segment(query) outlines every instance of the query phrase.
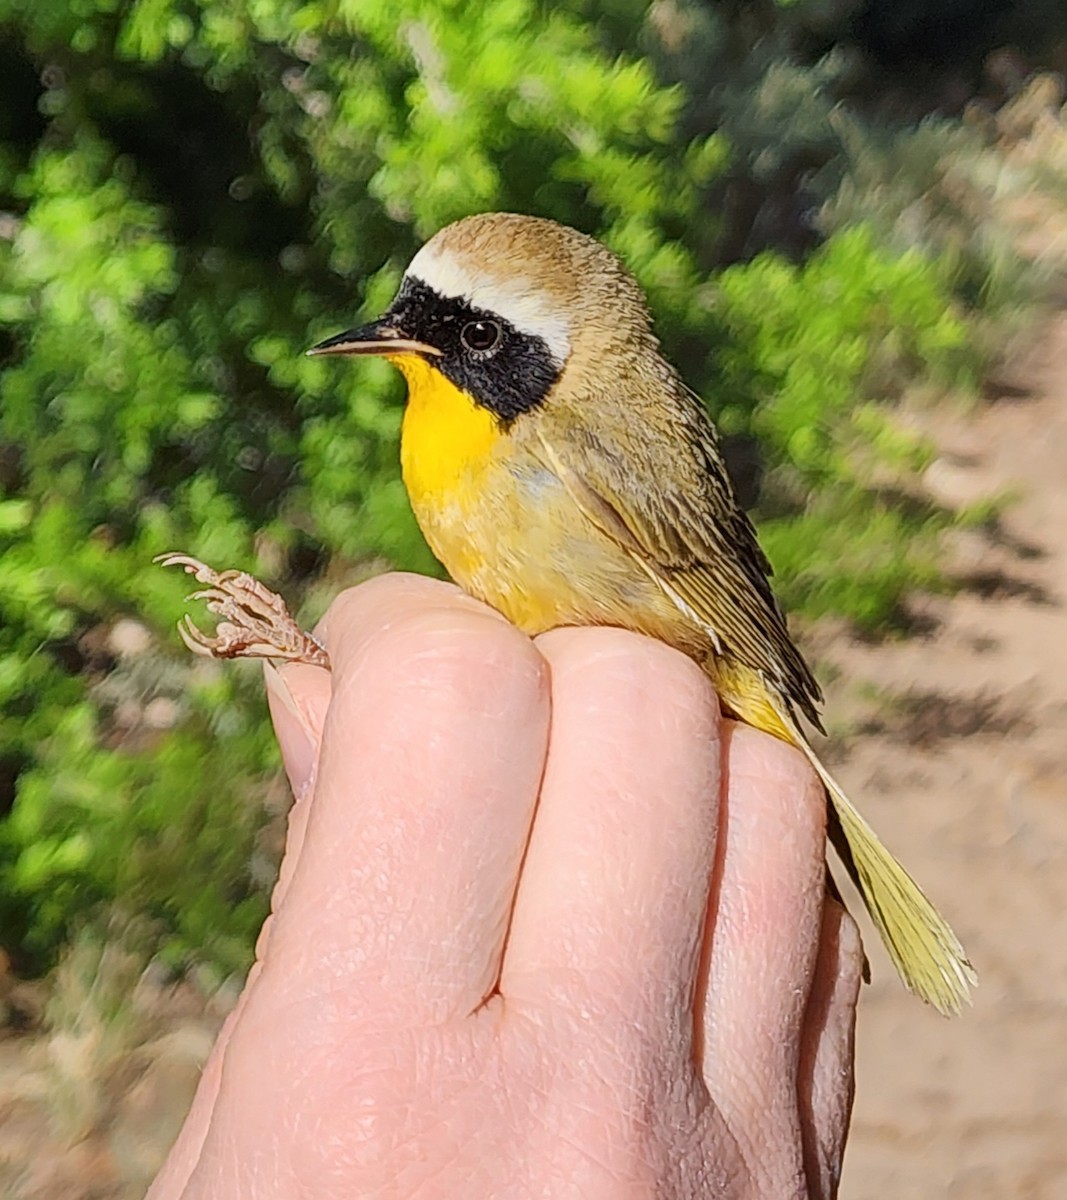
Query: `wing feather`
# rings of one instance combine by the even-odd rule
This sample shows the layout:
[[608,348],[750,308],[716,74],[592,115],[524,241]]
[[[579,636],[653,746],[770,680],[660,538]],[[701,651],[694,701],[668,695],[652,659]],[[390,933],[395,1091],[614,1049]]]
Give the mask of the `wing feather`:
[[[759,672],[788,705],[819,727],[820,688],[789,635],[785,618],[770,586],[771,567],[763,552],[750,519],[738,503],[719,450],[716,433],[699,400],[675,379],[675,392],[667,421],[641,421],[626,440],[592,428],[572,411],[567,421],[540,422],[536,434],[546,464],[562,481],[589,519],[628,551],[682,608],[704,628],[718,654],[732,658]],[[583,414],[603,412],[602,402],[586,397],[580,409]]]

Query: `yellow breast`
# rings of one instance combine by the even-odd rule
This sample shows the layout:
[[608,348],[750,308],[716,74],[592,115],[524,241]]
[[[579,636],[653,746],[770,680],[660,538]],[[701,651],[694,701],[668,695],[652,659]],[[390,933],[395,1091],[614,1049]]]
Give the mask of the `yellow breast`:
[[608,623],[638,629],[682,647],[692,638],[676,608],[624,550],[589,523],[557,476],[530,455],[497,419],[420,358],[396,356],[410,389],[403,425],[401,456],[404,481],[416,516],[430,546],[454,580],[468,592],[495,607],[526,632],[535,634],[558,625]]

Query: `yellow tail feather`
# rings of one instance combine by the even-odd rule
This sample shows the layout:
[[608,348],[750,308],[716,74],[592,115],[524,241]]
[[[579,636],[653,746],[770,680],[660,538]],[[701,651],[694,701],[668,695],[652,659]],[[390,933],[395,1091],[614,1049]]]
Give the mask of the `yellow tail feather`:
[[798,738],[798,745],[812,763],[826,787],[845,843],[841,857],[853,878],[904,985],[944,1015],[958,1014],[978,978],[953,930],[894,856],[889,852],[804,741]]

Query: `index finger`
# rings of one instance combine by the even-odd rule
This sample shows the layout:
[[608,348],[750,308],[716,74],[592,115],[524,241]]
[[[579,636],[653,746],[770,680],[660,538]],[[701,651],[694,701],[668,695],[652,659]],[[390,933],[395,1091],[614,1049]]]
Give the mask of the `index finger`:
[[334,676],[308,820],[299,859],[274,923],[257,989],[257,1004],[313,1003],[322,992],[350,994],[364,1011],[378,1007],[399,1019],[439,1021],[476,1007],[495,983],[515,886],[535,805],[547,743],[549,699],[545,664],[527,637],[451,585],[411,576],[392,576],[371,581],[337,599],[325,627]]

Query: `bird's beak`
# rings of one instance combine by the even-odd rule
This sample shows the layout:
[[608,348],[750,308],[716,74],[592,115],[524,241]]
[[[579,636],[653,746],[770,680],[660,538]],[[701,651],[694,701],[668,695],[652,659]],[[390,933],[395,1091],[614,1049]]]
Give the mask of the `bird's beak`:
[[388,316],[363,326],[335,335],[314,346],[306,352],[309,356],[332,355],[394,355],[410,353],[440,356],[442,351],[428,344],[409,338],[389,320]]

